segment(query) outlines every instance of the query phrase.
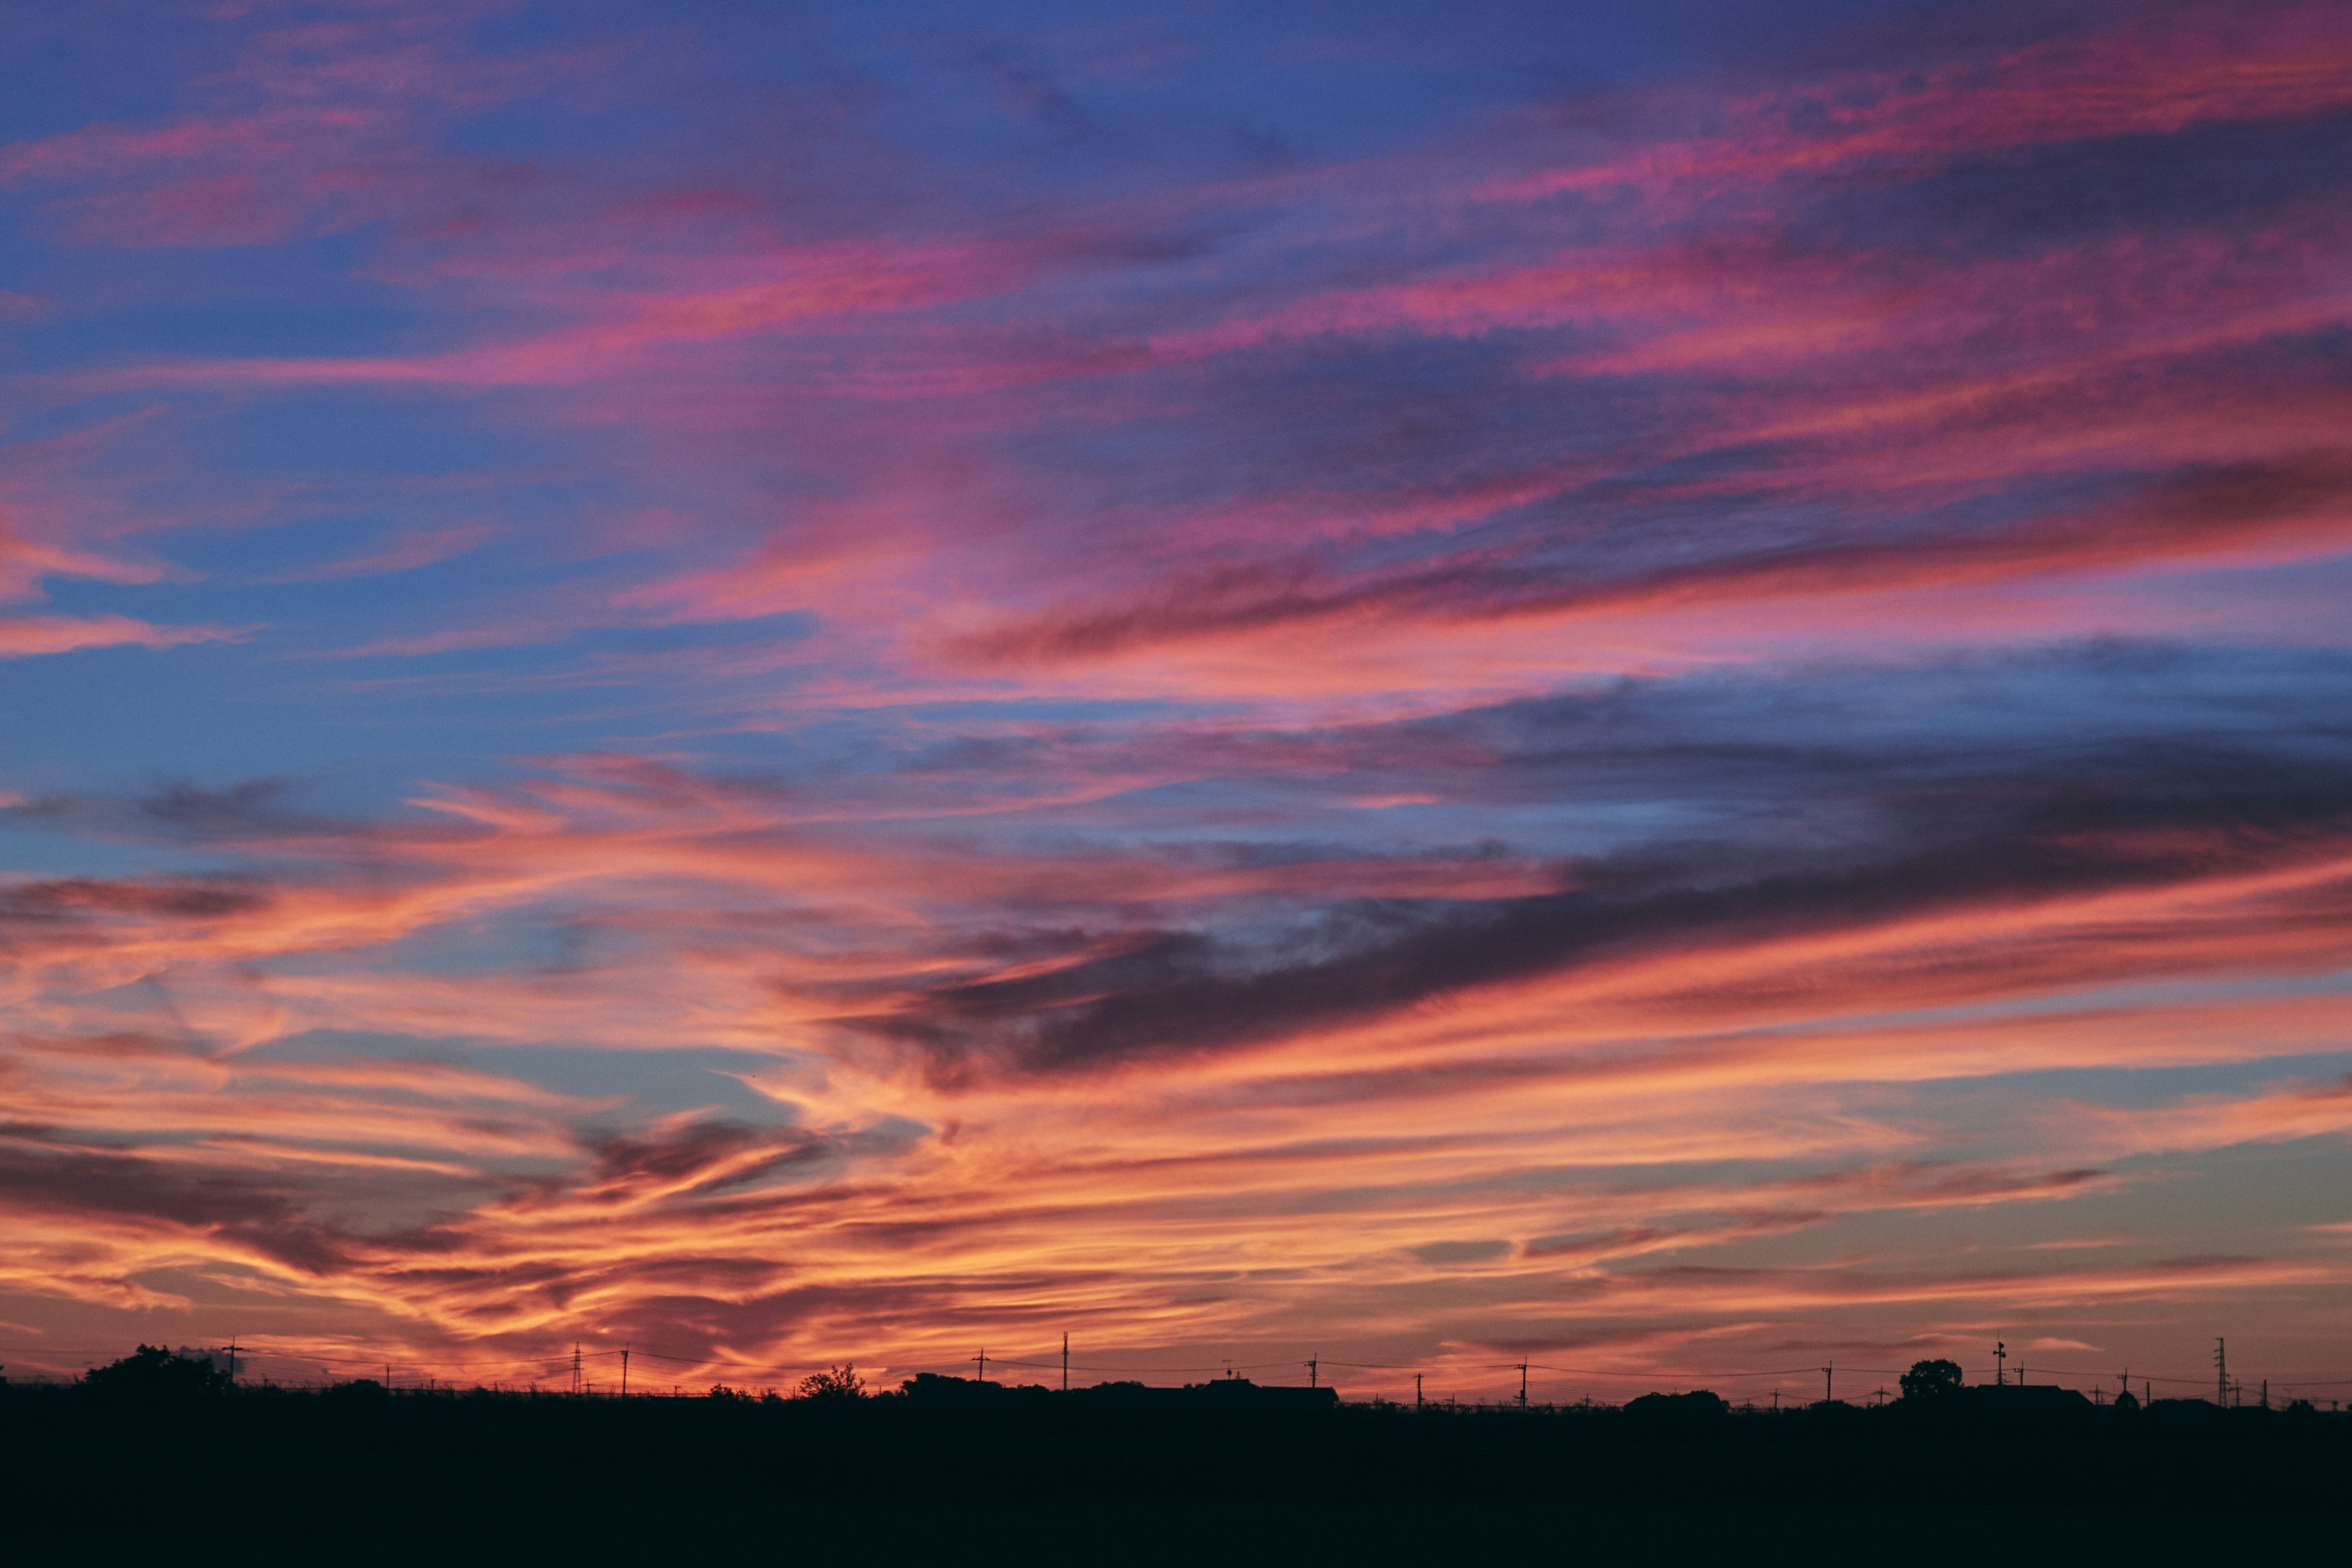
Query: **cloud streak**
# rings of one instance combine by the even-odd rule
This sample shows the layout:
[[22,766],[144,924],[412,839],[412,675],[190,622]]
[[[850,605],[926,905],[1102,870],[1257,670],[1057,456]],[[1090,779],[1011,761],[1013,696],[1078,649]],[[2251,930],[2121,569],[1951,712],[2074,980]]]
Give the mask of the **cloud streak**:
[[1557,1346],[1626,1373],[1963,1351],[2003,1332],[2195,1363],[2218,1304],[2279,1376],[2325,1364],[2342,1247],[2309,1199],[2346,1159],[2343,952],[2352,923],[2352,682],[2339,607],[2352,583],[2350,37],[2336,7],[1928,9],[1901,32],[1800,5],[1771,32],[1493,6],[1354,37],[1238,8],[1067,22],[1014,12],[982,41],[935,16],[562,15],[394,4],[178,16],[62,52],[0,157],[23,271],[0,362],[0,1315],[57,1342],[244,1332],[266,1302],[278,1371],[355,1361],[523,1369],[557,1342],[660,1344],[689,1375],[743,1382],[845,1356],[901,1373],[1057,1334],[1177,1365],[1243,1350],[1452,1369]]

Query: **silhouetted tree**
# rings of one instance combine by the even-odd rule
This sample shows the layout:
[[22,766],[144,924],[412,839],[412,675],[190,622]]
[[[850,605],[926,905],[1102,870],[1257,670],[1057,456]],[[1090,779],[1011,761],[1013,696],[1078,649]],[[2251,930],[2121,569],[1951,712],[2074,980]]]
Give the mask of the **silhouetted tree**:
[[146,1397],[186,1397],[225,1393],[234,1386],[228,1373],[205,1359],[182,1357],[163,1347],[141,1344],[132,1355],[84,1373],[82,1385],[103,1393]]
[[1941,1358],[1917,1362],[1899,1378],[1903,1399],[1926,1403],[1951,1397],[1962,1391],[1964,1370],[1956,1363]]
[[827,1370],[811,1373],[801,1380],[797,1391],[799,1398],[823,1400],[858,1400],[866,1397],[866,1382],[851,1363],[845,1363]]

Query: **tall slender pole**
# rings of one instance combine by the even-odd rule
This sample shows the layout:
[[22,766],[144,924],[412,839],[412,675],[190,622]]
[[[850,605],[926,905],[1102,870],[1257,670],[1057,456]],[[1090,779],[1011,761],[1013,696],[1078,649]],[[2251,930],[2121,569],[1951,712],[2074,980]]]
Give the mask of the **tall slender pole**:
[[2226,1368],[2226,1347],[2224,1339],[2217,1338],[2214,1357],[2217,1368],[2217,1404],[2222,1407],[2227,1407],[2229,1401],[2229,1387]]
[[984,1349],[974,1358],[978,1370],[978,1376],[977,1381],[985,1383],[985,1365],[986,1358]]
[[628,1384],[630,1349],[625,1346],[621,1353],[623,1375],[622,1379],[621,1396],[625,1399],[628,1392]]
[[1522,1375],[1521,1388],[1518,1392],[1517,1402],[1519,1407],[1523,1409],[1528,1405],[1528,1364],[1522,1362],[1518,1366]]
[[1069,1358],[1069,1351],[1068,1335],[1066,1331],[1062,1335],[1062,1391],[1068,1392]]
[[1416,1401],[1416,1410],[1423,1408],[1423,1374],[1416,1371],[1415,1375]]
[[1824,1366],[1825,1386],[1825,1404],[1833,1401],[1833,1363]]
[[1318,1386],[1318,1358],[1310,1357],[1309,1361],[1306,1363],[1310,1371],[1310,1388]]

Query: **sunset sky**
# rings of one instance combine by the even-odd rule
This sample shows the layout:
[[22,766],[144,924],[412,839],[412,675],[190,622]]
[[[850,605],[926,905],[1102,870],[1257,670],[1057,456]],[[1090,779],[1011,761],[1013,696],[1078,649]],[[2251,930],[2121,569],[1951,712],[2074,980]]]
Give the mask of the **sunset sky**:
[[2249,1383],[2352,1379],[2352,20],[2343,4],[1160,4],[94,0],[0,10],[0,1353],[12,1377],[237,1335],[257,1375],[527,1380],[571,1353],[636,1347],[648,1382],[774,1384],[848,1357],[886,1381],[990,1356],[1107,1368],[1236,1367],[1364,1395],[1515,1392],[1561,1399],[1689,1385],[1819,1396],[1819,1365],[2010,1364],[2209,1381],[2214,1338]]

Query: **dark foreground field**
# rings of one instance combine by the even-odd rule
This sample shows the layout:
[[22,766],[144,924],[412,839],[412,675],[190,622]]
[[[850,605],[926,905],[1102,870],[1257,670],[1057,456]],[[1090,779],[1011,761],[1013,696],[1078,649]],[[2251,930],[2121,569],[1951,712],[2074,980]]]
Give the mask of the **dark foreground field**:
[[16,1561],[171,1561],[233,1554],[250,1562],[2342,1562],[2352,1544],[2352,1416],[2202,1410],[2058,1418],[1924,1418],[1902,1409],[1737,1415],[1704,1422],[1645,1422],[1620,1412],[1229,1411],[1163,1414],[1033,1401],[1024,1409],[959,1408],[894,1398],[843,1405],[404,1394],[365,1397],[255,1392],[178,1404],[120,1400],[66,1388],[11,1391],[0,1399]]

